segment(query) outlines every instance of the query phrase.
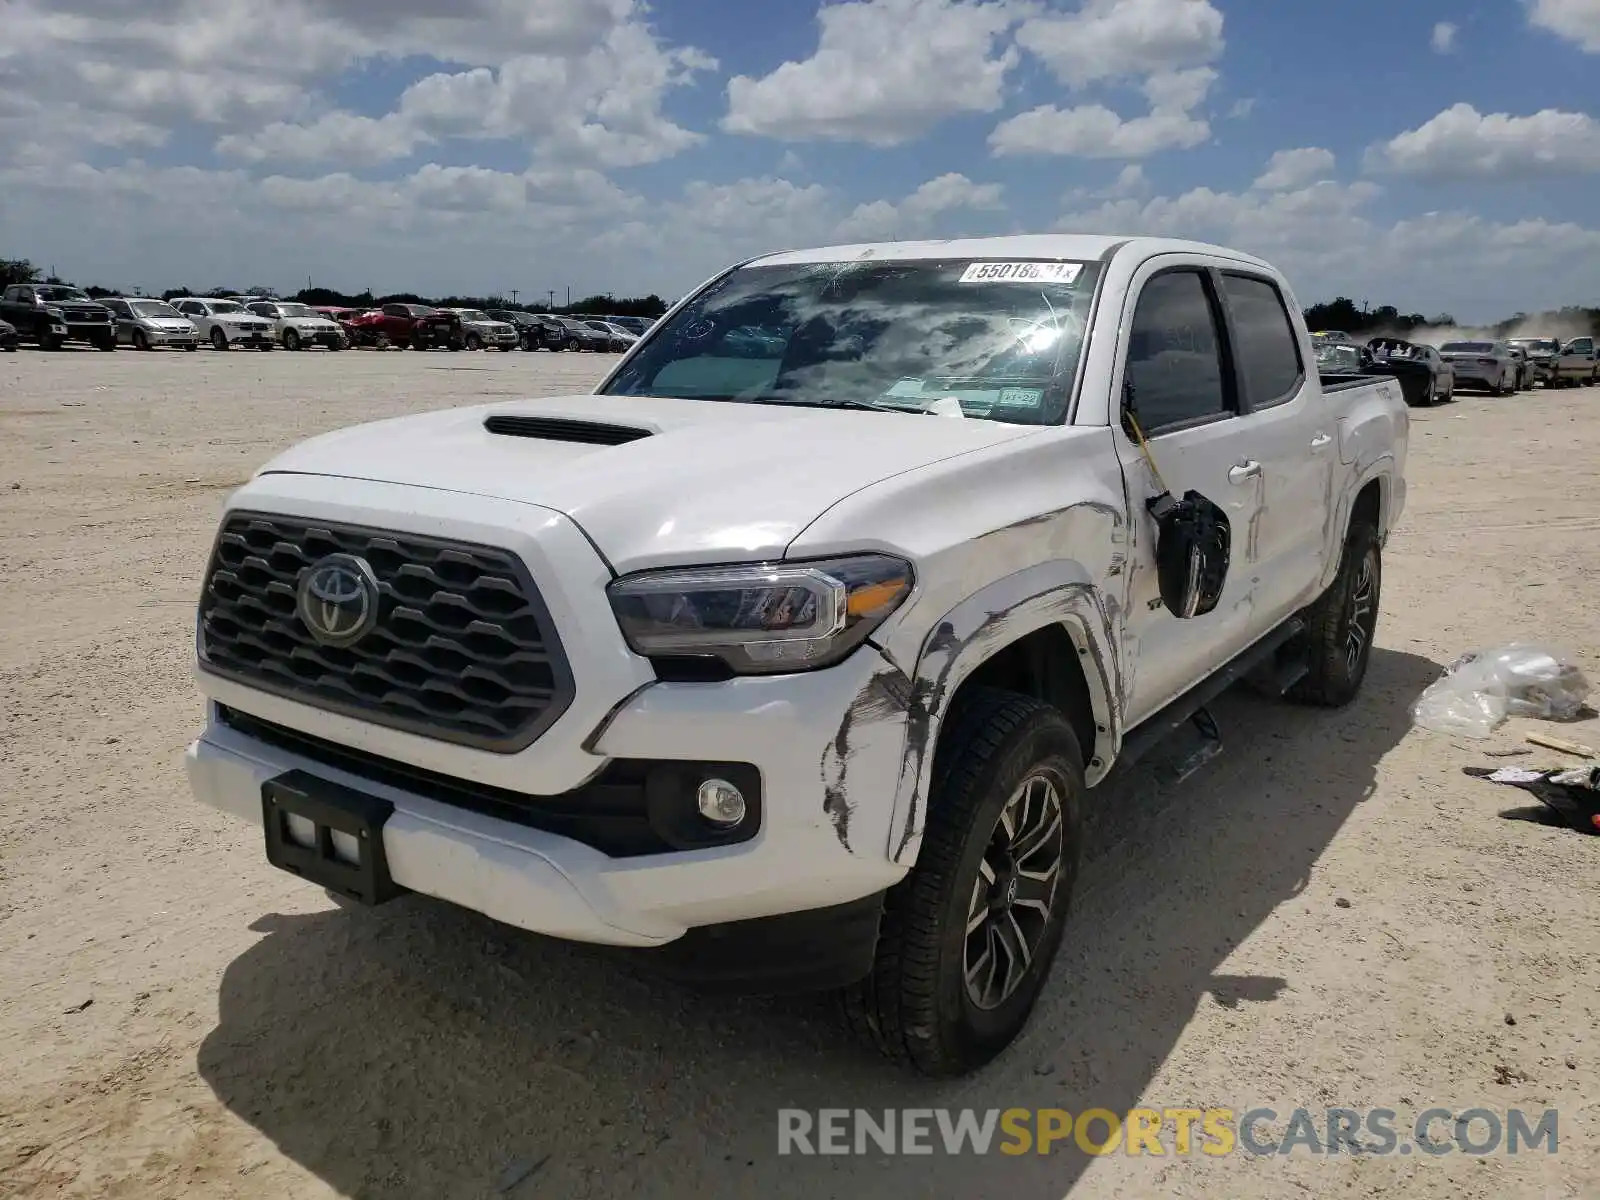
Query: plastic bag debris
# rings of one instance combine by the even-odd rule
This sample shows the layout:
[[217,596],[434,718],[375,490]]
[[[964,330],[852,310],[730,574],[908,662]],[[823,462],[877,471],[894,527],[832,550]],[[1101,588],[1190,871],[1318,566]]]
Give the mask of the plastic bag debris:
[[1510,716],[1568,720],[1578,715],[1591,688],[1571,653],[1539,643],[1512,643],[1462,656],[1446,668],[1446,675],[1425,690],[1411,710],[1415,725],[1440,733],[1479,739],[1486,738]]

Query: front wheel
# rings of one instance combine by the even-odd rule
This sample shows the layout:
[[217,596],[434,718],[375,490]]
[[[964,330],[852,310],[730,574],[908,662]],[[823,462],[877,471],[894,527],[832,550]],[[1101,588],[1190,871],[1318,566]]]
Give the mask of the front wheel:
[[1020,1034],[1030,1016],[1060,943],[1081,855],[1082,752],[1071,725],[1059,711],[1031,697],[994,689],[981,689],[958,700],[937,747],[924,836],[916,867],[887,894],[874,967],[867,979],[844,992],[844,1015],[856,1033],[871,1046],[924,1074],[947,1077],[972,1071],[996,1057]]
[[213,327],[210,336],[210,341],[213,348],[219,351],[224,351],[228,349],[228,342],[225,334],[220,327]]
[[1304,638],[1309,671],[1289,692],[1291,699],[1321,707],[1339,707],[1349,703],[1357,694],[1368,670],[1381,597],[1381,549],[1377,528],[1363,521],[1351,527],[1342,552],[1339,572],[1330,588],[1309,610]]
[[477,351],[481,350],[483,344],[480,337],[475,334],[468,334],[465,339],[465,349],[469,351]]
[[301,340],[299,334],[294,329],[287,329],[283,335],[283,345],[286,350],[293,351],[298,351],[301,347]]
[[94,343],[99,350],[103,352],[114,352],[117,348],[116,340],[114,335],[110,336],[103,336],[96,338]]
[[146,333],[140,329],[135,329],[132,333],[131,341],[134,349],[138,351],[149,351],[151,346]]

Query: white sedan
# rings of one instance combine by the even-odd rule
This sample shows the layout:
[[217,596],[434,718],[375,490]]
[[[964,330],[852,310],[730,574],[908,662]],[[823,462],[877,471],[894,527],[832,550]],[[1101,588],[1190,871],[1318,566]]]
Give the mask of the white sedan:
[[1501,341],[1448,341],[1439,347],[1439,356],[1451,366],[1457,386],[1473,386],[1487,389],[1492,395],[1501,396],[1517,391],[1519,383],[1519,374],[1522,369],[1507,343]]

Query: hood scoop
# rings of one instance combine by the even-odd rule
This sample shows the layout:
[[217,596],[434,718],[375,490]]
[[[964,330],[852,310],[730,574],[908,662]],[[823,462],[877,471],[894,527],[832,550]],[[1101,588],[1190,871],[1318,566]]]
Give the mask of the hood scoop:
[[626,444],[652,435],[652,431],[643,428],[555,417],[506,414],[496,414],[485,418],[484,427],[491,434],[546,440],[610,446]]

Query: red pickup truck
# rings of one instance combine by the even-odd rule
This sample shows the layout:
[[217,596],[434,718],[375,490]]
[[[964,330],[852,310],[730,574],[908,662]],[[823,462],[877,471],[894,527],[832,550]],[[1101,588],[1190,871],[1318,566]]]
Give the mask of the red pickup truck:
[[461,349],[465,341],[459,316],[454,313],[417,304],[389,303],[354,318],[349,324],[352,330],[361,332],[363,342],[369,336],[375,341],[381,339],[401,348],[422,349],[434,348]]

